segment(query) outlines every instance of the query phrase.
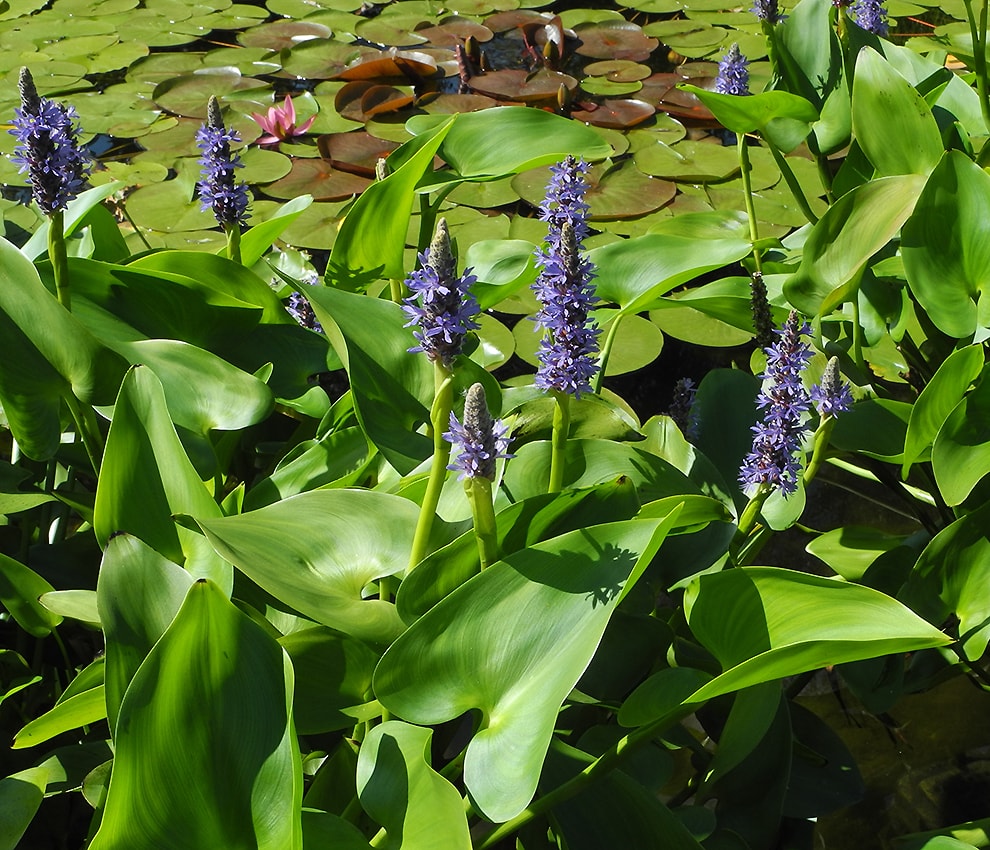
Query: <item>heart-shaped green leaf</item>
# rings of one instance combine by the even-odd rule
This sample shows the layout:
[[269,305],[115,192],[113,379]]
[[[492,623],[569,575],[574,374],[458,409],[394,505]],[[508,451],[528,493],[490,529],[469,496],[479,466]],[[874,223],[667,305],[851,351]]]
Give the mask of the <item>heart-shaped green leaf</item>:
[[394,850],[432,850],[439,847],[451,850],[469,850],[472,846],[462,800],[457,790],[430,766],[430,749],[433,731],[397,721],[389,721],[373,728],[362,744],[357,763],[357,788],[360,801],[366,812],[386,829],[387,841],[375,845]]
[[959,402],[948,416],[935,438],[932,449],[932,467],[940,492],[948,505],[957,505],[966,499],[976,485],[990,470],[990,388],[990,381],[983,380],[973,391]]
[[374,687],[379,700],[396,715],[419,724],[443,723],[473,708],[482,711],[483,725],[467,747],[464,765],[465,783],[475,804],[491,821],[502,822],[518,814],[533,797],[559,708],[591,660],[614,608],[652,559],[676,518],[676,511],[663,520],[631,520],[575,531],[510,555],[467,582],[425,614],[389,648],[375,672]]
[[218,587],[203,578],[192,585],[176,617],[138,669],[121,703],[116,732],[113,772],[101,825],[91,845],[94,850],[141,847],[164,847],[187,850],[209,847],[251,847],[260,850],[301,850],[302,769],[292,724],[293,671],[285,652],[266,632],[233,606]]
[[406,567],[419,511],[415,503],[397,496],[364,490],[320,490],[294,496],[250,513],[219,519],[197,518],[214,549],[264,589],[303,614],[340,631],[377,643],[388,643],[405,628],[391,603],[362,597],[362,588],[376,579],[401,572]]

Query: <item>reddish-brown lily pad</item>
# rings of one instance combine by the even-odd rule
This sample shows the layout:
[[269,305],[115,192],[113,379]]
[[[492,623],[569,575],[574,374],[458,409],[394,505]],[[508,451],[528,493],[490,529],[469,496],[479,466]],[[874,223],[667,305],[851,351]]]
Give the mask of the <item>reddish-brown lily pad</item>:
[[615,20],[604,20],[599,22],[579,25],[575,27],[575,33],[582,43],[575,51],[581,55],[602,59],[624,59],[636,62],[646,60],[659,44],[657,39],[646,36],[640,26],[631,22]]
[[340,201],[362,192],[373,182],[368,178],[333,168],[328,161],[321,159],[297,159],[293,163],[291,172],[281,179],[264,188],[264,193],[274,198],[290,200],[304,194],[309,194],[319,201]]
[[325,159],[329,160],[334,168],[374,179],[376,172],[376,165],[379,158],[386,157],[398,147],[397,143],[377,138],[364,131],[356,131],[322,136],[318,138],[317,142],[320,153]]
[[571,115],[573,119],[601,127],[615,129],[626,129],[637,125],[651,118],[655,113],[654,107],[648,103],[637,99],[610,99],[598,104],[580,104],[583,108],[571,111]]
[[502,33],[534,23],[545,24],[549,22],[552,16],[528,9],[517,9],[495,13],[485,18],[484,25],[496,33]]
[[392,113],[397,112],[413,103],[415,98],[412,94],[392,86],[380,85],[375,85],[365,91],[361,98],[360,104],[363,114],[368,117],[385,113]]
[[471,78],[470,85],[474,91],[502,100],[513,100],[525,103],[537,103],[556,102],[561,86],[567,91],[572,93],[576,90],[578,83],[576,79],[568,75],[545,68],[541,68],[532,74],[520,69],[509,69],[487,73]]
[[452,114],[478,111],[499,105],[498,101],[485,95],[477,94],[458,94],[451,93],[428,96],[422,99],[417,105],[426,112],[437,114]]
[[375,54],[366,55],[336,75],[331,79],[351,81],[372,81],[384,85],[401,85],[412,84],[418,89],[425,88],[428,82],[434,81],[441,76],[435,59],[427,54],[419,52],[403,52],[393,49]]

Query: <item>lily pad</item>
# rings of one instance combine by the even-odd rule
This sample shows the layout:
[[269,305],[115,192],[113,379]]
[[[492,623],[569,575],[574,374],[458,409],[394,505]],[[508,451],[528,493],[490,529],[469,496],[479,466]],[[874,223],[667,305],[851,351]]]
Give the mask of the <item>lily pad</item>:
[[646,60],[659,44],[658,39],[647,36],[639,25],[625,20],[604,20],[599,22],[577,25],[574,31],[582,43],[576,49],[577,54],[602,59],[622,59],[638,62]]
[[475,91],[495,98],[526,103],[556,102],[561,87],[570,92],[576,90],[578,83],[575,78],[566,74],[546,68],[541,68],[533,74],[521,69],[506,69],[487,73],[473,77],[470,82],[470,87]]
[[668,145],[658,140],[654,145],[637,150],[633,158],[638,167],[645,173],[685,182],[706,182],[723,180],[739,169],[738,153],[734,147],[724,147],[717,143],[686,140],[673,145]]
[[335,168],[371,178],[375,177],[377,160],[387,156],[398,147],[396,143],[374,137],[362,131],[321,136],[318,140],[319,153],[332,164]]
[[655,113],[654,107],[642,100],[637,99],[629,100],[619,100],[611,99],[599,104],[586,104],[584,109],[572,111],[571,116],[574,120],[582,121],[600,127],[615,129],[625,129],[643,123],[652,117]]
[[361,193],[373,182],[368,178],[336,169],[324,159],[297,159],[292,164],[291,170],[286,176],[265,188],[266,194],[276,198],[290,200],[303,194],[310,194],[317,200],[342,200]]
[[239,100],[266,110],[272,99],[272,89],[259,79],[242,76],[236,69],[218,68],[207,71],[165,80],[156,87],[152,95],[156,103],[162,108],[177,115],[205,119],[209,97],[215,96],[222,101]]
[[261,47],[276,51],[294,47],[300,43],[317,39],[328,40],[332,35],[331,29],[323,25],[306,21],[293,21],[286,20],[263,24],[240,33],[236,40],[245,47]]
[[613,82],[624,82],[641,81],[651,76],[652,72],[648,66],[628,60],[620,59],[604,60],[591,63],[585,67],[585,73],[591,76],[602,76]]

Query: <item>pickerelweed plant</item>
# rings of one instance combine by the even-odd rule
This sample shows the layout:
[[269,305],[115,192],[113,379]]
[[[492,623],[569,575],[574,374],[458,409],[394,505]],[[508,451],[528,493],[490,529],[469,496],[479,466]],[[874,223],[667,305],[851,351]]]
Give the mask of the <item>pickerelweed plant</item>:
[[[937,698],[945,681],[961,676],[988,691],[986,574],[990,479],[986,220],[990,210],[981,91],[931,58],[846,22],[828,0],[804,0],[785,10],[761,6],[774,48],[772,77],[749,46],[752,93],[694,92],[742,143],[753,170],[744,191],[703,183],[689,208],[629,236],[610,229],[609,180],[648,145],[622,154],[591,127],[550,112],[522,106],[411,117],[410,136],[346,210],[322,281],[279,240],[312,199],[261,206],[247,227],[231,132],[213,104],[203,133],[210,185],[201,191],[231,242],[216,253],[137,246],[99,185],[66,202],[64,260],[44,256],[45,237],[0,241],[0,401],[9,454],[0,466],[1,724],[14,737],[0,791],[4,846],[162,847],[356,848],[762,848],[822,846],[830,815],[848,822],[865,787],[849,748],[803,686],[824,667],[864,724],[903,723],[905,701]],[[656,404],[677,414],[642,418],[621,394],[650,381],[657,356],[699,324],[713,336],[704,356],[683,357]],[[468,216],[450,200],[510,179],[537,205],[549,177],[552,190],[533,219]],[[751,230],[767,182],[783,178],[793,196],[794,225]],[[927,833],[906,838],[868,802],[872,842],[904,838],[904,847],[948,846]],[[965,812],[966,829],[937,814],[916,829],[971,837],[986,813]],[[48,141],[75,122],[45,106]],[[894,734],[919,746],[925,709]],[[83,823],[78,840],[45,840],[66,822]],[[675,376],[687,373],[676,405],[667,405]],[[58,293],[71,277],[71,312]]]

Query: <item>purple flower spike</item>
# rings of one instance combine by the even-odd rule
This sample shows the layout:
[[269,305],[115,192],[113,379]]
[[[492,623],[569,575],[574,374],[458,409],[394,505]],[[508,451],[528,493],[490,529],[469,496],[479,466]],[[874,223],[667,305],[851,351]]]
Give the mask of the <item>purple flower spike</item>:
[[749,73],[748,68],[749,60],[740,52],[738,44],[734,43],[724,55],[720,61],[718,74],[714,86],[714,91],[718,93],[741,96],[750,95],[749,86]]
[[589,320],[589,314],[597,299],[591,282],[594,276],[591,263],[582,255],[582,241],[587,232],[588,205],[583,201],[587,186],[583,177],[589,166],[569,156],[561,163],[550,168],[553,176],[547,188],[546,199],[540,208],[540,218],[549,223],[546,247],[536,251],[536,261],[541,270],[533,289],[542,306],[535,318],[538,327],[545,331],[537,356],[540,364],[534,383],[542,389],[566,393],[580,399],[581,393],[591,393],[591,380],[599,369],[597,358],[599,329]]
[[289,296],[286,305],[286,310],[297,322],[302,327],[324,334],[326,334],[310,303],[300,292],[292,292]]
[[230,144],[241,140],[237,132],[224,127],[220,105],[216,98],[211,96],[208,108],[208,120],[196,134],[197,145],[203,153],[199,161],[202,168],[202,176],[198,185],[202,211],[212,210],[218,224],[242,226],[246,224],[249,200],[247,184],[235,182],[235,169],[243,166],[239,156],[231,153]]
[[419,258],[421,268],[411,274],[405,282],[411,293],[402,307],[411,320],[405,326],[419,326],[413,334],[419,344],[409,349],[410,352],[425,352],[431,361],[438,362],[449,368],[461,350],[464,337],[469,331],[481,327],[473,318],[481,311],[469,288],[477,279],[468,269],[458,279],[445,219],[440,219],[431,245]]
[[785,19],[785,15],[780,14],[778,0],[754,0],[754,4],[750,9],[761,21],[773,24],[779,23]]
[[446,468],[462,472],[458,479],[473,478],[484,478],[494,481],[496,459],[513,457],[507,451],[508,446],[507,427],[501,420],[493,420],[488,409],[484,389],[480,383],[475,383],[469,388],[465,401],[463,426],[454,413],[450,413],[450,431],[444,433],[443,438],[459,449],[457,456]]
[[68,107],[39,96],[29,70],[25,67],[20,71],[19,86],[21,106],[15,109],[13,128],[8,132],[16,137],[18,143],[12,161],[19,166],[19,172],[28,174],[34,200],[45,214],[49,216],[63,210],[82,190],[91,167],[89,155],[79,146],[78,115],[73,107]]
[[763,376],[766,384],[757,399],[757,406],[765,411],[764,418],[752,428],[754,435],[752,450],[744,460],[739,479],[743,486],[768,484],[781,490],[785,497],[795,493],[801,469],[801,463],[797,456],[808,427],[803,421],[803,414],[810,409],[811,397],[801,381],[801,374],[811,355],[810,347],[802,340],[802,336],[810,334],[810,325],[800,320],[796,311],[792,311],[782,330],[775,331],[781,338],[765,349],[767,356],[767,369]]
[[889,33],[888,13],[881,0],[857,0],[850,7],[855,23],[863,29],[876,35],[886,38]]
[[840,379],[839,362],[837,356],[829,359],[820,384],[812,388],[810,396],[822,418],[830,417],[834,418],[839,414],[847,411],[851,408],[853,400],[849,385]]

